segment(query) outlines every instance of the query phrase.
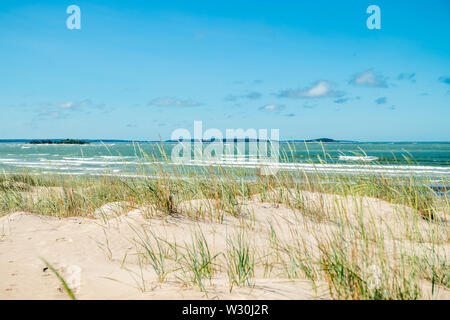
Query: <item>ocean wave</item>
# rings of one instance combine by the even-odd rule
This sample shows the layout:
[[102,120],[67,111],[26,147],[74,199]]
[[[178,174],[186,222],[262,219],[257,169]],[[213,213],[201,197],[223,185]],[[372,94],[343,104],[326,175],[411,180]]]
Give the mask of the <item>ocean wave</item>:
[[363,162],[370,161],[374,161],[378,160],[378,157],[372,156],[347,156],[341,155],[340,157],[339,155],[339,160],[346,161],[365,161]]
[[[173,165],[202,166],[212,166],[235,167],[256,169],[265,167],[274,169],[294,171],[317,172],[325,173],[328,172],[332,173],[367,174],[371,174],[376,173],[394,175],[421,174],[439,175],[450,176],[450,167],[419,166],[409,165],[398,165],[350,164],[336,164],[314,163],[294,163],[247,161],[210,161],[195,160],[181,163],[173,163]],[[164,164],[164,162],[160,162],[160,164]]]
[[172,162],[156,161],[154,162],[144,161],[132,156],[133,161],[113,161],[117,158],[110,156],[101,160],[97,157],[86,158],[70,157],[64,157],[64,159],[32,159],[0,158],[0,165],[27,168],[39,169],[57,171],[64,171],[81,173],[112,174],[119,175],[125,173],[129,174],[130,170],[137,169],[143,165],[157,168],[157,165],[204,167],[211,166],[233,168],[242,168],[255,169],[268,168],[278,170],[296,171],[314,173],[350,174],[349,175],[359,174],[414,175],[450,177],[450,167],[440,166],[410,165],[385,165],[377,163],[338,163],[282,162],[272,162],[267,159],[244,158],[240,157],[234,158],[223,158],[219,160],[194,160],[182,162]]

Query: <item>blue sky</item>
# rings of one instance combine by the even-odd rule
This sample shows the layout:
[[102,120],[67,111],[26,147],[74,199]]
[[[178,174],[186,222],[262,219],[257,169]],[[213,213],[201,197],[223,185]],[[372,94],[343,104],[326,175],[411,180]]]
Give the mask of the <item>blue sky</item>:
[[[168,139],[175,128],[192,129],[194,120],[203,120],[203,128],[246,128],[264,129],[279,128],[282,139],[326,137],[366,141],[450,141],[450,2],[445,0],[415,1],[332,1],[328,0],[266,1],[169,1],[18,1],[2,0],[0,6],[0,110],[2,115],[0,139],[19,138],[108,138],[141,140]],[[66,8],[73,3],[81,8],[81,30],[69,30],[66,26]],[[373,3],[381,8],[381,30],[368,30],[366,8]]]

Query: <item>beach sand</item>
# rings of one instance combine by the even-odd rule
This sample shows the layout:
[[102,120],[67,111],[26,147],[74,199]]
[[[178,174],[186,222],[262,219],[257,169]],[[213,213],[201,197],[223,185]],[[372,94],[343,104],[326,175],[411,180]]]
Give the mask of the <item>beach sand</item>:
[[[319,243],[328,239],[342,228],[336,221],[311,217],[279,204],[263,203],[255,196],[253,200],[247,201],[242,207],[243,216],[237,218],[226,214],[223,221],[198,221],[190,219],[183,213],[174,216],[160,215],[144,207],[129,211],[120,203],[111,203],[96,211],[97,219],[76,217],[70,218],[58,218],[22,212],[11,213],[0,218],[0,299],[69,299],[56,275],[47,268],[41,258],[45,259],[66,279],[78,299],[331,299],[328,282],[320,278],[314,284],[303,275],[289,278],[281,271],[268,272],[263,267],[263,258],[269,256],[274,245],[296,241],[294,234],[299,235],[304,246],[313,254],[320,254]],[[346,220],[349,225],[376,224],[378,229],[386,231],[385,246],[387,252],[395,250],[401,242],[408,244],[405,231],[412,226],[405,225],[402,216],[411,210],[375,198],[363,198],[359,201],[341,196],[304,192],[305,203],[311,208],[320,203],[322,207],[336,211],[345,208]],[[212,253],[221,253],[216,260],[217,269],[211,280],[204,280],[205,291],[189,282],[189,274],[178,269],[173,259],[166,259],[168,274],[163,281],[159,281],[156,271],[143,258],[142,239],[154,243],[154,236],[185,249],[192,242],[194,234],[203,234]],[[239,287],[234,285],[230,293],[230,285],[225,268],[225,253],[230,243],[226,240],[244,231],[248,242],[255,252],[255,272],[249,284]],[[182,212],[201,211],[209,200],[191,200],[181,205]],[[427,236],[430,231],[429,223],[424,220],[413,225],[423,234],[424,242],[417,250],[427,247]],[[435,292],[433,298],[450,299],[450,291],[440,286]],[[431,282],[423,281],[424,298],[429,298]],[[448,257],[450,253],[448,242],[437,247]],[[406,249],[414,246],[405,245]],[[272,236],[275,232],[276,241]]]

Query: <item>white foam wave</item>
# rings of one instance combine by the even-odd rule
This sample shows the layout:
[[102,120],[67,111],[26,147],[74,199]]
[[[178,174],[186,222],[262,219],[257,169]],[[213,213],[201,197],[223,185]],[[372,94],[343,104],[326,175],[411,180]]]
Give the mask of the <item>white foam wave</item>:
[[348,161],[361,161],[365,162],[370,161],[374,161],[378,160],[378,157],[372,156],[347,156],[341,155],[340,157],[339,155],[339,160]]
[[129,157],[132,161],[116,161],[116,156],[104,156],[104,158],[94,157],[88,158],[66,157],[62,159],[47,159],[43,158],[39,159],[31,160],[12,158],[0,158],[0,164],[17,167],[30,168],[59,171],[64,170],[69,172],[102,173],[112,173],[118,175],[124,173],[131,169],[144,165],[175,165],[205,167],[206,166],[217,166],[256,169],[261,168],[267,168],[283,170],[315,173],[356,174],[371,174],[404,175],[412,174],[428,176],[433,176],[450,177],[450,166],[398,165],[384,165],[376,163],[322,163],[300,162],[296,163],[272,162],[268,159],[264,159],[237,157],[228,157],[217,160],[193,160],[180,163],[169,163],[161,161],[154,162],[142,161],[136,157]]

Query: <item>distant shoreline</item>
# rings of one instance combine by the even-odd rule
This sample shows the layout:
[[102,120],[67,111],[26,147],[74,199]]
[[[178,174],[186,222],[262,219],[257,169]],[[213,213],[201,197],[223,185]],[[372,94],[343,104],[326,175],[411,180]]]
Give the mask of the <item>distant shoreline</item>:
[[28,142],[28,144],[37,145],[41,145],[46,144],[44,145],[50,144],[54,144],[59,145],[63,144],[68,145],[79,145],[90,144],[90,142],[82,140],[74,139],[65,139],[61,140],[58,139],[54,140],[32,140]]
[[[0,143],[25,143],[29,144],[33,141],[55,141],[74,140],[78,140],[86,142],[86,144],[95,143],[176,143],[180,141],[191,142],[198,142],[201,140],[170,140],[132,140],[110,139],[0,139]],[[284,143],[392,143],[396,144],[409,143],[450,143],[450,141],[367,141],[345,140],[337,140],[325,138],[318,139],[296,139],[280,140],[277,142]],[[224,139],[223,142],[231,142],[235,141],[240,142],[248,142],[265,141],[263,140],[252,139],[250,140],[246,139],[228,140]],[[200,141],[207,143],[214,142],[214,140],[202,140]],[[221,140],[216,140],[217,142]]]
[[[0,139],[0,143],[5,142],[19,142],[33,144],[85,144],[90,143],[113,142],[121,142],[130,143],[134,142],[151,143],[160,143],[195,142],[258,142],[265,141],[269,142],[270,140],[259,139],[245,138],[244,139],[238,138],[234,138],[232,139],[184,139],[176,140],[172,139],[164,140],[127,140],[105,139]],[[343,140],[337,140],[329,138],[320,138],[316,139],[305,139],[283,140],[278,140],[278,142],[313,142],[334,143],[338,143],[351,142],[356,143],[359,141]],[[271,141],[277,141],[276,139]]]

